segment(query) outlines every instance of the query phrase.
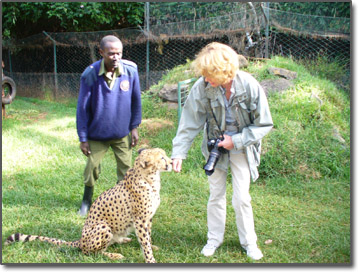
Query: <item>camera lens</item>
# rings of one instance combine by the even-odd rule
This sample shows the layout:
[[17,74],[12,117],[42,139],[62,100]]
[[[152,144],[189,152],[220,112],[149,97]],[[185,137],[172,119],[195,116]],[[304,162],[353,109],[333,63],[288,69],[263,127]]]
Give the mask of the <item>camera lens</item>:
[[204,165],[205,174],[209,176],[213,174],[215,169],[215,166],[220,157],[221,153],[218,149],[214,148],[211,152],[209,156],[209,158],[205,166]]

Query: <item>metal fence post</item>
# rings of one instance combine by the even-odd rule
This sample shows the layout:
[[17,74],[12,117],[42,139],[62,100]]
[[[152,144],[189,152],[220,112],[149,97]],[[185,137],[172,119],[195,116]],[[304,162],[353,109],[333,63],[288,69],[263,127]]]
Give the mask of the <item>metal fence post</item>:
[[266,5],[266,16],[267,20],[265,34],[266,38],[265,39],[265,58],[269,58],[268,48],[269,44],[268,45],[269,35],[269,26],[270,22],[269,13],[269,4],[271,3],[267,2],[265,3]]
[[53,42],[54,46],[54,69],[55,85],[55,95],[54,95],[56,99],[58,92],[58,81],[57,68],[56,51],[56,42],[49,34],[44,31],[42,32]]
[[149,49],[149,33],[150,29],[149,20],[149,8],[150,4],[151,3],[147,2],[145,4],[145,11],[146,29],[147,35],[146,52],[146,89],[149,89],[149,71],[150,73],[149,66],[149,60],[150,56]]

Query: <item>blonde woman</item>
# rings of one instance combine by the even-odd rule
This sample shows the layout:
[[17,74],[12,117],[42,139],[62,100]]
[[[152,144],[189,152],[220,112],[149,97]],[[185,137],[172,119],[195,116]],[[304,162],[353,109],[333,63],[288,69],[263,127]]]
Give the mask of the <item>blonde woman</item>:
[[257,244],[257,238],[254,226],[254,219],[249,191],[250,180],[254,181],[259,177],[257,168],[260,162],[261,139],[271,130],[273,124],[266,96],[260,84],[249,74],[239,70],[238,55],[232,48],[224,44],[213,42],[204,47],[196,57],[193,63],[193,67],[199,78],[192,88],[184,106],[176,137],[173,140],[172,160],[174,172],[181,172],[182,162],[186,157],[193,140],[200,131],[204,130],[202,149],[203,154],[208,162],[205,167],[209,182],[210,194],[207,206],[208,240],[201,253],[206,256],[211,256],[223,242],[224,238],[226,215],[226,183],[228,167],[231,167],[233,192],[232,203],[236,216],[236,222],[240,244],[247,251],[247,256],[255,260],[261,259],[263,255]]

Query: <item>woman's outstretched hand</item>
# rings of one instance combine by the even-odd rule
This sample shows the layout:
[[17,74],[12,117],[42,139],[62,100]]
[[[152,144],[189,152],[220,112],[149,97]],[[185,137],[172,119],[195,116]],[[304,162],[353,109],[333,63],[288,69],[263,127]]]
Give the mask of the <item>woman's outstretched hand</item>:
[[182,167],[182,159],[174,158],[173,160],[172,158],[173,171],[179,173],[181,171]]

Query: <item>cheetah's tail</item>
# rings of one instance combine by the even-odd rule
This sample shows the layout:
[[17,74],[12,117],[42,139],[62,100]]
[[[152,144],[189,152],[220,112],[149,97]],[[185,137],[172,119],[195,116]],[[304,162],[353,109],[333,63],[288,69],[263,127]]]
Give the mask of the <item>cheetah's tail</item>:
[[48,242],[52,244],[60,246],[61,245],[66,245],[72,247],[78,248],[80,246],[79,241],[68,242],[54,238],[51,238],[43,236],[27,235],[19,233],[18,233],[10,235],[7,239],[6,238],[5,245],[9,245],[15,242],[26,242],[30,241],[39,240],[44,242]]

